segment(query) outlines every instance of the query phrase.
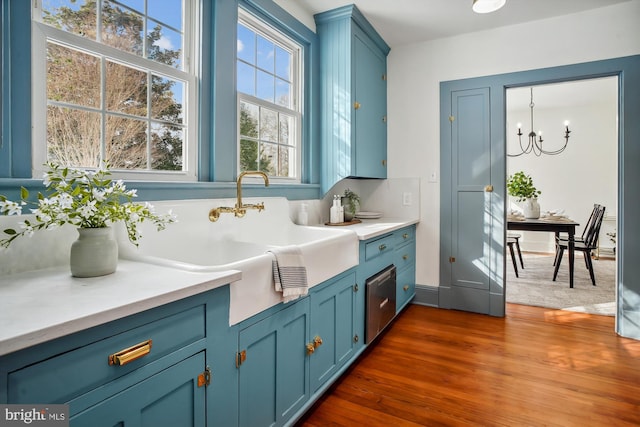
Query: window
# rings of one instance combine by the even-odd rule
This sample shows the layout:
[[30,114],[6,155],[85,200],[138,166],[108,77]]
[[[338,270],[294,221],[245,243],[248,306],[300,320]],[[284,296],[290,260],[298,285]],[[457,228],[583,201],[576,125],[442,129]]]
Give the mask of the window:
[[300,181],[301,101],[301,50],[300,46],[279,32],[240,9],[237,27],[237,68],[239,163],[239,171],[258,170],[267,173],[270,177]]
[[33,6],[33,115],[34,131],[33,166],[36,172],[47,159],[76,167],[97,167],[103,159],[124,178],[141,177],[195,180],[197,122],[195,43],[194,32],[184,30],[198,27],[192,0],[41,0]]

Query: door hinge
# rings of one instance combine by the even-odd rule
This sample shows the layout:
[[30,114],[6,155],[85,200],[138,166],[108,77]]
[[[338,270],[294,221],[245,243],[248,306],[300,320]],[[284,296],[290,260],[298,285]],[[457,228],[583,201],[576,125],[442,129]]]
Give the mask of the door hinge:
[[454,116],[449,116],[449,121],[452,122],[456,119],[455,118]]
[[449,257],[449,261],[450,263],[454,263],[456,261],[455,257]]
[[246,350],[242,350],[241,352],[236,353],[235,358],[236,356],[236,367],[239,368],[242,363],[244,363],[246,359]]
[[198,387],[209,386],[211,382],[211,372],[210,367],[207,366],[204,371],[200,374],[198,375],[197,379],[197,383]]

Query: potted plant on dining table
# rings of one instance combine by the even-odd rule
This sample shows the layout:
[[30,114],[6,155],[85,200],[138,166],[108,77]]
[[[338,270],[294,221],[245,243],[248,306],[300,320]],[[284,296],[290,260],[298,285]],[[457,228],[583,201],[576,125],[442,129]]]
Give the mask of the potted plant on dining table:
[[536,219],[540,217],[540,207],[537,198],[542,192],[534,186],[532,176],[526,175],[523,171],[519,171],[509,177],[507,183],[507,190],[509,195],[516,198],[516,202],[522,203],[523,213],[526,219]]

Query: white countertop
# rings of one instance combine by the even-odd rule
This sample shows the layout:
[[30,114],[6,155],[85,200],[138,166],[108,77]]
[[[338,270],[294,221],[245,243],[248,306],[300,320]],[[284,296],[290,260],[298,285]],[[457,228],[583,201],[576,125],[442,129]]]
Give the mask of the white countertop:
[[[9,275],[0,278],[0,356],[9,353],[166,304],[242,279],[242,272],[235,270],[216,272],[194,272],[120,259],[115,274],[93,278],[74,278],[70,274],[68,265],[56,268],[44,269]],[[363,219],[361,223],[340,227],[353,231],[360,240],[367,240],[418,223],[418,219],[381,218],[377,219]]]
[[0,356],[9,353],[137,313],[213,289],[241,279],[242,273],[236,270],[199,273],[128,261],[120,259],[116,273],[94,278],[75,278],[71,276],[68,266],[58,268],[38,270],[0,277]]
[[406,227],[418,223],[419,219],[407,219],[384,217],[379,219],[361,219],[361,223],[350,225],[341,225],[337,226],[325,225],[325,227],[339,227],[354,231],[357,235],[359,240],[366,240]]

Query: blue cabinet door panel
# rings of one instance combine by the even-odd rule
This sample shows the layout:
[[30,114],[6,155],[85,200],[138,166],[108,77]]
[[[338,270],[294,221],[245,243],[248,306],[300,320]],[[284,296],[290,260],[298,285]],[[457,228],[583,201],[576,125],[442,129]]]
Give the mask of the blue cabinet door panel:
[[308,357],[305,351],[309,330],[308,297],[240,331],[239,336],[239,349],[246,352],[246,359],[239,367],[239,425],[247,427],[281,425],[305,404],[309,397],[309,386],[307,378]]
[[162,426],[200,427],[205,425],[206,421],[205,410],[205,387],[197,387],[197,376],[204,370],[205,362],[205,352],[201,352],[125,390],[82,412],[71,418],[70,425],[74,427],[80,427],[121,426],[125,427]]
[[310,339],[312,343],[316,337],[322,340],[321,344],[316,347],[314,352],[310,357],[310,364],[311,392],[313,393],[335,374],[340,367],[344,365],[355,353],[357,342],[353,339],[357,333],[356,309],[357,297],[355,271],[323,289],[311,295],[311,328]]

